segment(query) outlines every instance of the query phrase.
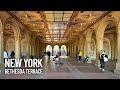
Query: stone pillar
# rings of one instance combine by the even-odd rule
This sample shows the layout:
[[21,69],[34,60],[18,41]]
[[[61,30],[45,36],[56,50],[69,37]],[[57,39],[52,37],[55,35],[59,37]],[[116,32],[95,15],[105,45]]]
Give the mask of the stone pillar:
[[116,70],[115,68],[114,73],[119,74],[120,74],[120,54],[119,56],[120,52],[120,30],[117,34],[117,57]]
[[87,54],[89,57],[90,47],[90,42],[86,42],[85,45],[85,49],[84,47],[85,51],[84,49],[85,53],[85,57]]
[[85,45],[85,49],[84,52],[85,50],[85,55],[91,56],[90,55],[90,47],[91,37],[86,37]]
[[3,55],[4,49],[4,45],[3,32],[3,28],[1,20],[0,21],[0,74],[4,74],[4,67],[5,69],[4,64],[4,56],[3,58],[4,53]]
[[41,58],[41,43],[39,43],[39,52]]
[[[3,55],[4,50],[2,49],[4,49],[3,45],[4,47],[3,41],[4,43],[3,36],[3,32],[1,32],[3,30],[0,30],[0,70],[0,74],[4,74],[4,56],[3,58],[4,53]],[[1,26],[0,29],[2,29]]]
[[75,44],[75,43],[72,44],[73,50],[73,56],[74,58],[74,54],[75,50],[74,52]]
[[115,49],[114,53],[116,54],[114,54],[115,58],[116,61],[117,57],[117,47],[116,49],[117,45],[117,36],[114,41],[114,46],[115,44],[114,51]]
[[103,37],[100,33],[99,35],[96,35],[96,60],[95,65],[98,66],[100,65],[99,58],[100,51],[103,49]]
[[32,48],[32,52],[31,52],[34,58],[35,56],[35,37],[32,37],[32,42],[31,40],[32,45],[31,43]]
[[82,54],[83,52],[82,59],[84,56],[84,38],[82,37],[80,39],[79,46],[79,50],[81,50]]
[[43,43],[41,47],[42,51],[41,53],[43,56],[44,48],[45,50],[45,45]]
[[15,57],[16,59],[20,59],[21,57],[21,37],[18,37],[18,40],[15,36]]
[[80,49],[80,38],[78,41],[78,52]]
[[111,60],[115,60],[115,52],[114,54],[115,50],[114,51],[115,44],[114,40],[112,40],[111,43]]
[[40,50],[40,42],[39,40],[38,46],[39,54],[39,59],[41,57]]
[[37,39],[35,39],[35,48],[34,46],[35,50],[35,58],[38,58],[38,50],[37,49],[38,45],[37,42],[38,44]]
[[71,46],[67,45],[67,52],[70,52],[70,47]]
[[73,58],[74,56],[74,48],[75,44],[74,43],[72,44],[73,50]]
[[27,50],[26,57],[27,59],[30,58],[30,36],[28,32],[26,36],[27,44]]
[[73,42],[71,45],[71,55],[73,58]]
[[39,40],[37,38],[36,45],[37,45],[36,50],[36,55],[38,59],[39,57]]
[[72,56],[72,51],[71,53],[72,50],[72,46],[70,42],[70,56]]

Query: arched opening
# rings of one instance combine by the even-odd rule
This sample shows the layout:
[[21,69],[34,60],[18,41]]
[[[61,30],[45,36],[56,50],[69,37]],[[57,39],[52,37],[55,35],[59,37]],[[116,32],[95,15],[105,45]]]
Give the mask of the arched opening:
[[65,45],[62,45],[61,48],[61,56],[67,56],[67,50]]
[[4,51],[5,49],[8,53],[8,58],[11,58],[10,53],[11,55],[11,51],[14,51],[15,53],[15,37],[14,32],[10,23],[6,23],[4,26],[3,34],[4,42]]
[[105,31],[104,29],[104,34],[103,39],[104,37],[103,42],[103,50],[105,50],[105,52],[108,56],[109,60],[106,64],[106,69],[110,71],[114,72],[115,67],[116,67],[117,53],[117,47],[116,49],[117,45],[117,36],[116,23],[114,21],[110,20],[108,20],[106,24]]
[[[103,50],[105,50],[105,52],[109,57],[110,60],[113,60],[111,59],[116,60],[117,58],[117,50],[116,48],[117,46],[116,47],[117,43],[116,37],[117,39],[116,27],[115,23],[113,21],[109,21],[108,25],[105,27],[104,36],[105,40],[104,38],[103,45]],[[112,51],[111,49],[112,47]],[[112,59],[111,57],[112,55]]]
[[51,45],[47,45],[46,48],[46,52],[48,52],[48,50],[51,54],[52,56],[52,46]]
[[20,50],[21,46],[20,48],[21,44],[20,45],[21,41],[21,36],[20,29],[16,21],[14,21],[16,20],[12,18],[8,18],[4,24],[4,25],[3,29],[4,27],[3,31],[4,43],[4,50],[6,50],[6,46],[5,46],[7,42],[7,41],[11,36],[12,40],[13,38],[15,42],[15,48],[14,53],[15,51],[15,57],[16,59],[20,59],[21,57],[21,48]]
[[57,45],[55,45],[53,49],[53,54],[54,56],[59,55],[59,46]]

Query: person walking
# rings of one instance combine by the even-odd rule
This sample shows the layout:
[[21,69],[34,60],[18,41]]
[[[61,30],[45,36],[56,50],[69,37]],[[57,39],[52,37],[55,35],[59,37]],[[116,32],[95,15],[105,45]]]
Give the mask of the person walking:
[[103,71],[105,71],[105,67],[106,63],[108,60],[108,55],[104,53],[106,52],[104,51],[102,51],[99,55],[100,65],[100,69]]
[[79,58],[79,53],[80,52],[76,51],[76,58],[77,62]]
[[79,62],[83,61],[82,60],[82,53],[80,49],[79,51]]
[[11,59],[15,59],[15,53],[12,49],[10,56]]

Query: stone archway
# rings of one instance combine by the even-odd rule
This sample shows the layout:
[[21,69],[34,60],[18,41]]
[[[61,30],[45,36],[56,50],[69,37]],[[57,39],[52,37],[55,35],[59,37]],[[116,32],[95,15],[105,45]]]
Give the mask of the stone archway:
[[13,31],[15,40],[15,58],[17,59],[21,58],[21,52],[20,47],[21,49],[20,45],[21,47],[21,34],[20,29],[18,25],[18,24],[14,18],[9,18],[5,21],[4,26],[5,28],[5,25],[9,24],[10,25],[10,29]]
[[[119,18],[115,16],[111,16],[113,17],[105,17],[100,23],[97,30],[96,31],[96,65],[99,66],[99,56],[98,56],[101,50],[103,50],[103,46],[104,36],[106,36],[105,32],[106,32],[106,27],[108,27],[108,25],[111,26],[112,24],[110,23],[114,23],[114,24],[116,27],[116,29],[114,30],[116,33],[117,34],[119,26]],[[111,28],[107,28],[109,30]],[[117,36],[117,35],[116,34],[116,36]]]

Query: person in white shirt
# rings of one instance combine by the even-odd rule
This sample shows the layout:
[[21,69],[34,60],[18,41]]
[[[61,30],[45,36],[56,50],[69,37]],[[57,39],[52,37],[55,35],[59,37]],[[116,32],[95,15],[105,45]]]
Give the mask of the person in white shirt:
[[4,63],[6,58],[7,59],[8,59],[8,55],[7,51],[4,51]]
[[[100,68],[102,71],[106,71],[104,69],[105,68],[105,65],[108,60],[108,57],[107,54],[106,55],[104,50],[101,50],[101,54],[99,54],[99,60],[100,60],[100,64],[102,64],[100,65]],[[107,59],[107,60],[106,59]],[[105,60],[106,60],[106,61]]]

